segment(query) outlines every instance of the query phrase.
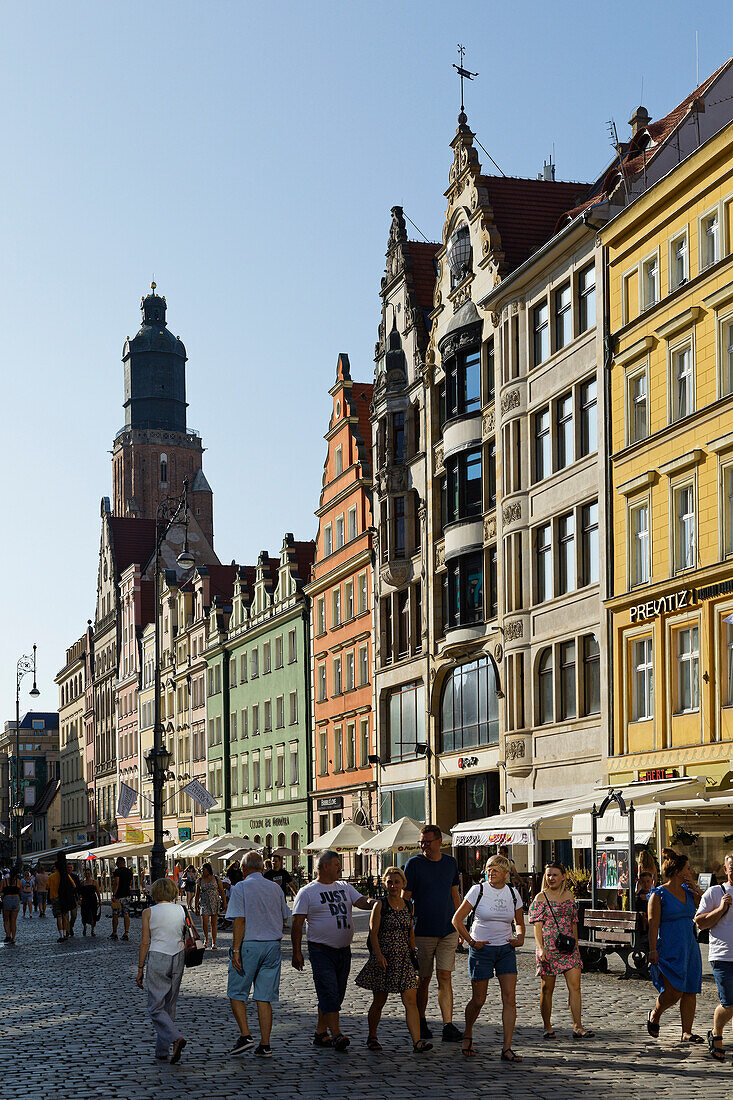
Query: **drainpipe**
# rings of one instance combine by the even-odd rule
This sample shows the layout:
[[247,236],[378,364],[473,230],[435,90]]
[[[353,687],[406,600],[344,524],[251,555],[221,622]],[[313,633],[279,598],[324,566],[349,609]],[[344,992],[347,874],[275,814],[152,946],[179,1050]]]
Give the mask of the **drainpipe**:
[[231,780],[230,713],[229,653],[224,643],[222,647],[222,704],[223,712],[222,716],[223,734],[223,767],[224,771],[223,780],[225,828],[226,833],[231,832]]
[[[314,835],[314,820],[313,807],[314,799],[310,797],[309,788],[312,771],[312,739],[315,735],[315,730],[312,726],[311,719],[311,681],[310,674],[311,652],[310,627],[310,613],[308,597],[304,596],[302,609],[303,631],[304,719],[305,726],[304,731],[306,792],[306,843],[310,843]],[[309,852],[308,857],[308,875],[310,880],[313,870],[313,857]]]
[[[606,518],[606,597],[612,596],[614,591],[613,546],[613,486],[611,456],[612,431],[611,418],[611,372],[615,343],[615,339],[610,330],[610,310],[607,271],[607,246],[601,246],[603,281],[603,347],[604,351],[603,372],[604,396],[604,443]],[[614,655],[613,618],[609,612],[606,616],[606,651],[607,667],[606,684],[609,689],[607,694],[608,736],[607,752],[609,757],[613,755],[614,703],[613,679]]]

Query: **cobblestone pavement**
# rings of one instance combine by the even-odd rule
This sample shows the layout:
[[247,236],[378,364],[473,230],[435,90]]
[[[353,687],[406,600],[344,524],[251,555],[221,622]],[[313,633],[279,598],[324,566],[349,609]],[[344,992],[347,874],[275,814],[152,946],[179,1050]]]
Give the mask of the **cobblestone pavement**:
[[[103,917],[96,940],[80,937],[58,945],[54,920],[20,920],[16,947],[0,946],[0,1095],[3,1100],[130,1098],[247,1098],[326,1097],[330,1100],[401,1100],[416,1094],[419,1100],[487,1096],[516,1100],[579,1097],[690,1098],[711,1091],[722,1097],[733,1095],[733,1064],[714,1064],[705,1047],[680,1044],[679,1015],[666,1014],[659,1042],[648,1039],[644,1017],[654,1001],[648,981],[619,981],[623,966],[613,957],[608,975],[588,974],[583,978],[584,1022],[598,1033],[595,1041],[572,1042],[564,985],[556,985],[554,1023],[559,1039],[553,1044],[543,1041],[533,954],[528,946],[521,951],[518,990],[519,1024],[513,1046],[525,1057],[522,1066],[500,1063],[499,998],[494,982],[475,1032],[477,1058],[465,1062],[457,1045],[437,1043],[433,1053],[414,1056],[398,998],[389,998],[380,1034],[384,1052],[372,1054],[365,1049],[367,995],[351,982],[342,1018],[344,1030],[352,1037],[352,1049],[346,1054],[312,1048],[314,997],[308,968],[300,975],[291,968],[289,944],[286,940],[280,1005],[276,1007],[272,1060],[232,1059],[226,1054],[237,1035],[226,997],[228,933],[220,934],[218,953],[208,952],[203,967],[185,972],[177,1020],[189,1043],[178,1066],[153,1061],[153,1032],[145,1008],[145,995],[134,986],[140,923],[133,920],[130,943],[109,942],[110,920]],[[697,1032],[706,1035],[718,997],[705,960],[703,992],[698,1001]],[[466,955],[460,955],[455,978],[457,1024],[469,993]],[[358,915],[352,976],[365,959],[365,915]],[[433,994],[428,1015],[439,1035],[437,1003]],[[251,1028],[256,1035],[255,1011],[250,1012]]]

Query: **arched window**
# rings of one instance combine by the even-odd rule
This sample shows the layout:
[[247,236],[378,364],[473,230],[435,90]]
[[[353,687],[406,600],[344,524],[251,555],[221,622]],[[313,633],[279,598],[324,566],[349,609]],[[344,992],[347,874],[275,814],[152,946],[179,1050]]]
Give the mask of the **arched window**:
[[168,462],[166,454],[161,454],[160,459],[160,480],[162,487],[168,484]]
[[279,833],[277,840],[277,847],[286,847],[286,835],[283,833]]
[[553,685],[553,667],[552,650],[550,646],[541,652],[537,667],[537,724],[545,724],[553,722],[554,718]]
[[441,733],[442,751],[458,751],[479,746],[498,743],[499,735],[497,683],[494,664],[486,656],[458,666],[451,673],[444,684],[441,702]]
[[[290,846],[295,853],[299,853],[300,849],[300,837],[298,831],[291,833]],[[297,854],[293,856],[293,867],[299,864],[299,855]]]

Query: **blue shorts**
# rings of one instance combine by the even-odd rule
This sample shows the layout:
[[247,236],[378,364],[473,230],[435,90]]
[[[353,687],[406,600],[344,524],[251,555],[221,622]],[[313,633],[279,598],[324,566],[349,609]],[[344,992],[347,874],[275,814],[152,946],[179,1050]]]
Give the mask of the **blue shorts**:
[[479,950],[469,947],[469,972],[471,981],[486,981],[496,976],[517,973],[516,952],[514,947],[508,944],[500,945],[492,945],[486,944]]
[[351,963],[351,947],[336,948],[308,941],[308,950],[319,1009],[323,1013],[332,1013],[340,1011],[346,992]]
[[712,960],[710,963],[717,989],[720,1002],[723,1008],[733,1008],[733,962],[721,960]]
[[230,960],[228,974],[227,994],[230,1000],[248,1001],[251,988],[254,1001],[276,1003],[279,998],[279,986],[281,970],[281,941],[245,941],[241,944],[241,974],[233,965],[231,948],[229,954]]

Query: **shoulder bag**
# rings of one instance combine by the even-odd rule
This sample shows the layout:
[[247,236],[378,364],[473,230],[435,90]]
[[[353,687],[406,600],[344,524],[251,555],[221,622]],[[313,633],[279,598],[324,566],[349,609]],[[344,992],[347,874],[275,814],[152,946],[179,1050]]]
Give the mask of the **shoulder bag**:
[[555,941],[556,948],[559,953],[564,955],[568,955],[574,952],[576,945],[576,939],[569,935],[560,932],[556,915],[552,905],[544,892],[541,893],[550,909],[554,921],[557,929],[557,935]]
[[204,948],[201,943],[197,930],[190,916],[188,909],[184,905],[185,921],[184,952],[185,952],[185,967],[188,968],[201,965],[204,955]]

